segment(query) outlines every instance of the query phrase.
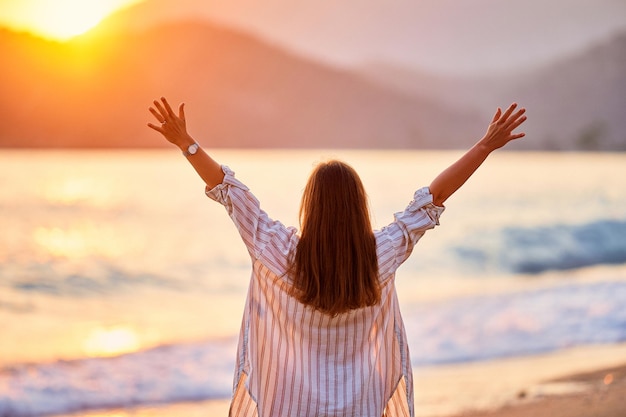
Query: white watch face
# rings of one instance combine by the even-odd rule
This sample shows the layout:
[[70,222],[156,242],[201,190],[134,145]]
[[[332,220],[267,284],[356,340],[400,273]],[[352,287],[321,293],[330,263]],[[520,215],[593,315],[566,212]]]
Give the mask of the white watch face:
[[198,150],[199,146],[196,142],[188,147],[188,153],[192,155],[196,154],[197,150]]

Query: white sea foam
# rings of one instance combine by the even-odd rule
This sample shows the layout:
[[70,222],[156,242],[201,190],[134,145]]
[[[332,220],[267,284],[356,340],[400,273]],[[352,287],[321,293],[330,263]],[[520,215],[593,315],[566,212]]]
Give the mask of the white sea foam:
[[217,340],[203,343],[165,346],[150,350],[111,358],[96,358],[41,364],[13,366],[0,372],[0,417],[19,417],[66,413],[90,409],[119,407],[229,397],[234,363],[229,359],[235,354],[235,340]]

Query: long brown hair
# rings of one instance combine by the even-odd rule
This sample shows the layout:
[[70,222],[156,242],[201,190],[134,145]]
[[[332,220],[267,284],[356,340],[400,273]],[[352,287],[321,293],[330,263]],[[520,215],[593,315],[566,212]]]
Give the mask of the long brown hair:
[[299,301],[321,311],[334,316],[350,310],[377,304],[380,300],[380,292],[375,238],[372,230],[366,194],[360,178],[354,169],[341,161],[332,160],[318,165],[311,175],[304,191],[300,211],[301,235],[291,267],[294,284],[294,294]]

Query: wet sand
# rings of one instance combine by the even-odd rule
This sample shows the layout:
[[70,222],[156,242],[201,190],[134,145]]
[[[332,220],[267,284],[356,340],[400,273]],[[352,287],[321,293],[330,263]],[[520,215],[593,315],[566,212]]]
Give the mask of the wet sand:
[[508,405],[492,411],[459,414],[459,417],[525,417],[529,416],[538,417],[622,417],[626,416],[626,364],[619,366],[586,373],[577,374],[546,382],[550,384],[578,384],[585,388],[583,392],[558,395],[545,395],[533,396],[523,390],[518,393],[518,401],[514,404]]
[[[612,371],[622,369],[626,362],[626,344],[589,346],[524,357],[505,358],[484,362],[454,364],[414,370],[416,417],[489,416],[505,417],[518,408],[525,410],[510,416],[525,415],[553,415],[548,411],[544,414],[533,414],[543,407],[549,410],[553,401],[578,399],[583,402],[598,402],[603,398],[602,393],[619,391],[626,398],[622,373]],[[494,414],[494,409],[505,414]],[[605,382],[603,378],[612,373]],[[626,412],[619,417],[626,417]],[[532,412],[525,407],[531,407]],[[594,417],[594,413],[587,416]]]

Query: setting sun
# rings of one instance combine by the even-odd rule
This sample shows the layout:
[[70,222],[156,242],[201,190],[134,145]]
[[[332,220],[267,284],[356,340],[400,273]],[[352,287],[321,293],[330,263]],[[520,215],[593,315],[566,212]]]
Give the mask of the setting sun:
[[125,326],[116,326],[112,327],[99,327],[94,329],[85,340],[83,346],[85,352],[91,356],[101,356],[99,357],[113,356],[138,350],[140,346],[139,340],[137,334],[132,328]]
[[0,4],[0,24],[19,30],[27,31],[39,36],[53,40],[64,41],[86,32],[94,27],[105,18],[116,11],[144,0],[12,0],[2,0]]

